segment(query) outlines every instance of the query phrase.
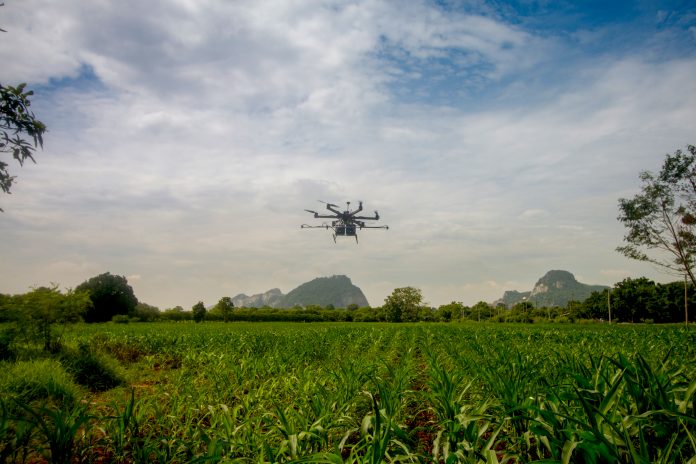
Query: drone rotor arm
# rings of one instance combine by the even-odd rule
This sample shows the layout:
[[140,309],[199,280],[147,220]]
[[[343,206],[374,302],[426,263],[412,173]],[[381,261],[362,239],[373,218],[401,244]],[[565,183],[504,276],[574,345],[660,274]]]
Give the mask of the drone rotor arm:
[[326,206],[326,208],[337,215],[341,215],[342,213],[336,209],[333,209],[337,207],[338,206],[331,204],[327,203]]

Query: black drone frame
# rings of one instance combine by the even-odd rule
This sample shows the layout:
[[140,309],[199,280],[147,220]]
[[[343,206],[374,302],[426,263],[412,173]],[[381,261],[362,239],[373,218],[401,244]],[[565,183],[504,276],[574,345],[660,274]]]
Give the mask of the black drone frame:
[[365,221],[375,221],[380,219],[378,212],[376,210],[373,217],[369,216],[357,216],[362,210],[362,201],[359,201],[359,207],[355,210],[350,212],[350,202],[347,202],[347,207],[345,211],[341,212],[337,205],[326,203],[326,208],[334,214],[330,215],[323,215],[311,210],[304,210],[314,214],[314,218],[323,219],[333,219],[330,225],[326,223],[314,226],[312,225],[302,224],[300,228],[317,228],[332,229],[334,242],[337,236],[354,236],[358,244],[357,230],[366,229],[388,229],[388,226],[374,226],[366,225]]

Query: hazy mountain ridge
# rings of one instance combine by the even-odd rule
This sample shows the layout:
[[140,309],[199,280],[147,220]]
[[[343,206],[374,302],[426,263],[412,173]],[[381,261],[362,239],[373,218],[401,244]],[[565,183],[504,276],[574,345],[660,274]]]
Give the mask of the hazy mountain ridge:
[[274,288],[264,293],[248,296],[242,293],[232,298],[232,301],[235,307],[254,307],[258,308],[263,307],[278,307],[284,296],[280,289]]
[[232,298],[235,307],[257,307],[289,308],[297,305],[302,306],[316,305],[323,306],[332,305],[337,308],[344,308],[354,303],[360,307],[369,305],[368,301],[360,288],[354,285],[346,275],[335,275],[330,277],[321,277],[302,284],[285,295],[277,288],[272,289],[264,293],[252,295],[240,294]]
[[581,283],[577,281],[572,273],[562,270],[551,270],[538,280],[534,287],[531,291],[521,292],[514,290],[510,291],[506,291],[501,299],[495,301],[493,304],[497,305],[501,303],[509,307],[526,300],[539,307],[550,306],[554,306],[565,307],[570,300],[583,301],[595,291],[601,291],[610,287],[599,285],[590,285]]

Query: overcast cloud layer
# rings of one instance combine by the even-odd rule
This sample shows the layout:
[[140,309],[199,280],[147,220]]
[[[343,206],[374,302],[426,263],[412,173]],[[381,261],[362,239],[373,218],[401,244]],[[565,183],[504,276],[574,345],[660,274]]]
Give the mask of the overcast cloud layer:
[[[12,195],[0,197],[0,293],[20,293],[52,281],[68,288],[104,271],[127,276],[139,299],[162,308],[216,302],[221,296],[258,293],[277,286],[285,292],[314,277],[346,273],[376,306],[396,287],[417,286],[431,305],[496,300],[506,289],[528,290],[549,269],[566,269],[584,283],[611,285],[627,276],[673,280],[644,264],[632,262],[615,252],[625,232],[617,221],[617,198],[633,195],[639,188],[638,171],[657,170],[665,154],[696,143],[696,11],[687,1],[612,2],[611,10],[588,1],[551,7],[525,2],[234,1],[172,0],[101,2],[34,0],[5,0],[0,16],[0,83],[30,83],[35,113],[49,128],[37,165],[12,166],[17,182]],[[300,230],[300,224],[315,222],[303,209],[320,209],[319,199],[339,204],[364,200],[367,211],[378,210],[389,230],[362,231],[359,246],[349,239],[334,241],[326,230]]]

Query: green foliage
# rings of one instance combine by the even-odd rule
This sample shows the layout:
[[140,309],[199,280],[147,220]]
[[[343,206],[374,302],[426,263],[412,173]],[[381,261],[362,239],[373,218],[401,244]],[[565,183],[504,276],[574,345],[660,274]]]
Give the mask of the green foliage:
[[39,430],[45,439],[47,449],[38,450],[52,463],[61,464],[73,462],[78,441],[80,441],[80,432],[84,432],[85,428],[89,427],[88,422],[90,418],[84,406],[80,406],[73,408],[54,408],[41,405],[36,408],[26,404],[19,404],[27,414],[23,421],[30,427],[34,427]]
[[231,318],[234,309],[234,305],[231,298],[226,296],[220,299],[216,305],[212,308],[210,312],[210,316],[219,320],[226,322]]
[[454,301],[446,305],[443,305],[438,308],[437,315],[438,319],[442,321],[447,322],[460,319],[463,315],[465,310],[465,306],[460,302],[456,302]]
[[[46,128],[42,122],[36,119],[33,113],[29,108],[31,104],[29,97],[33,96],[33,91],[25,91],[26,84],[21,84],[15,87],[0,85],[0,154],[10,154],[22,166],[27,159],[35,162],[33,155],[36,148],[43,146],[43,138]],[[7,162],[0,160],[0,190],[9,194],[15,177],[9,174]]]
[[652,263],[677,274],[687,274],[694,285],[696,285],[696,277],[692,271],[696,257],[696,178],[696,147],[689,145],[685,153],[678,149],[673,155],[667,154],[660,172],[656,174],[646,171],[639,174],[642,182],[641,192],[632,198],[619,200],[620,213],[618,219],[629,230],[623,239],[627,244],[616,249],[629,258]]
[[140,355],[119,357],[131,373],[134,388],[97,395],[98,401],[79,402],[87,408],[28,405],[37,415],[22,407],[9,412],[1,403],[17,405],[3,389],[0,398],[0,457],[9,462],[44,462],[59,456],[64,462],[324,462],[357,464],[367,462],[654,462],[667,463],[688,462],[696,453],[696,386],[694,364],[695,330],[684,326],[594,325],[587,326],[479,324],[221,324],[123,324],[83,325],[64,342],[71,346],[87,339],[92,350],[120,353],[130,349]]
[[[615,285],[607,296],[608,290],[593,293],[590,297],[581,303],[577,302],[570,308],[573,318],[609,320],[609,303],[611,306],[613,321],[630,322],[643,322],[648,320],[659,323],[680,322],[684,321],[684,282],[674,282],[666,284],[658,284],[646,278],[639,278],[635,279],[627,278]],[[696,293],[690,284],[687,289],[689,306],[696,306]]]
[[0,294],[0,323],[15,321],[16,317],[14,305],[14,297],[10,296],[11,295]]
[[16,354],[14,349],[13,344],[16,338],[17,333],[15,328],[11,326],[0,327],[0,361],[11,360],[15,358]]
[[22,403],[36,402],[70,406],[76,404],[80,394],[79,389],[75,384],[72,377],[59,362],[51,359],[39,359],[30,361],[19,361],[15,363],[5,364],[0,375],[0,387],[1,397],[7,399],[13,399]]
[[[39,287],[25,294],[14,297],[14,310],[15,320],[21,329],[27,331],[30,337],[38,339],[43,345],[44,351],[55,351],[59,346],[62,334],[68,324],[80,321],[81,317],[91,306],[91,302],[86,292],[69,290],[64,294],[59,291],[55,284],[51,287]],[[60,332],[56,326],[61,326]]]
[[134,312],[138,302],[131,287],[124,276],[113,275],[108,272],[103,274],[93,277],[79,285],[76,289],[78,291],[88,291],[91,300],[93,304],[84,315],[85,322],[106,322],[111,320],[117,314],[130,315]]
[[182,321],[191,319],[191,313],[186,311],[180,306],[175,306],[177,307],[166,309],[161,315],[162,320],[174,321]]
[[192,310],[193,320],[198,323],[202,322],[205,320],[206,314],[207,311],[203,302],[199,300],[199,302],[195,304],[192,308]]
[[136,306],[132,316],[136,318],[142,322],[153,322],[159,320],[161,316],[161,314],[158,308],[154,306],[141,302],[139,302]]
[[482,301],[478,301],[471,309],[471,318],[479,321],[487,319],[493,315],[493,309],[491,305]]
[[86,344],[82,344],[77,350],[65,348],[60,354],[61,362],[72,375],[77,383],[88,388],[92,391],[105,391],[120,385],[124,382],[123,376],[119,373],[120,369],[115,361],[105,355],[92,350]]
[[385,299],[385,303],[383,309],[386,321],[391,322],[407,322],[419,320],[419,314],[423,299],[421,290],[413,287],[404,287],[395,289],[390,296]]

